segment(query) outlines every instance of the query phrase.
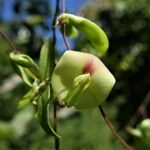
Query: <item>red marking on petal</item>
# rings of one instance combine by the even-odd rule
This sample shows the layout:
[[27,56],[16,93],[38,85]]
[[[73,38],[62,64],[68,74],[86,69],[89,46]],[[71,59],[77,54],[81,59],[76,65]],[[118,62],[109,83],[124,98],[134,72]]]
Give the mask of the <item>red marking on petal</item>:
[[93,74],[94,73],[96,68],[95,67],[93,60],[89,61],[88,61],[83,68],[83,73],[88,73]]

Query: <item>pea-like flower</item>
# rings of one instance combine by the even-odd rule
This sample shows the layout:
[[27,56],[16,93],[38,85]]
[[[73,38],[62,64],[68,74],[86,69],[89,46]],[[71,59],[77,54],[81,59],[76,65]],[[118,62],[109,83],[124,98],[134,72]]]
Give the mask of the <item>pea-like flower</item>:
[[111,90],[115,83],[115,78],[101,61],[100,59],[95,56],[91,54],[81,52],[73,51],[66,51],[60,59],[57,64],[54,70],[51,81],[52,87],[56,96],[57,96],[60,101],[64,101],[67,107],[75,106],[76,108],[81,109],[93,108],[98,106],[103,103],[109,94]]

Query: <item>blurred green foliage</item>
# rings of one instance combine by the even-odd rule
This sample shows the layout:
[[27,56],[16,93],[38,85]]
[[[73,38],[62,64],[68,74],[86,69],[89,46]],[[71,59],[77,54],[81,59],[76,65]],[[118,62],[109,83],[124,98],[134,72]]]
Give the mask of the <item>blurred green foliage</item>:
[[[118,106],[118,115],[116,116],[120,128],[123,128],[131,121],[133,125],[143,117],[148,117],[150,112],[149,107],[149,96],[146,98],[149,92],[150,78],[150,73],[149,69],[150,61],[150,56],[149,52],[150,44],[150,36],[149,34],[150,30],[149,26],[150,20],[150,15],[149,10],[150,8],[149,1],[145,0],[138,0],[138,2],[134,0],[129,0],[125,1],[121,0],[115,0],[111,2],[107,0],[103,2],[104,7],[100,5],[93,4],[92,7],[88,7],[82,10],[82,14],[83,14],[96,22],[103,27],[103,29],[108,33],[110,45],[107,56],[102,59],[105,64],[112,72],[116,78],[117,82],[115,87],[110,96],[110,106],[113,103]],[[81,36],[77,41],[76,49],[80,49],[83,51],[93,52],[93,49],[89,47],[89,42]],[[143,116],[140,106],[144,107],[144,113],[147,116]],[[135,114],[137,115],[134,121]],[[81,47],[82,44],[85,47]],[[93,13],[93,8],[94,10],[95,13]]]
[[[127,125],[134,126],[142,120],[150,116],[150,95],[148,94],[150,89],[150,55],[149,51],[150,47],[150,30],[149,26],[150,22],[150,9],[149,0],[93,0],[90,4],[81,10],[81,14],[100,25],[107,33],[109,37],[110,45],[107,55],[103,59],[103,61],[112,72],[117,79],[117,83],[108,99],[107,103],[104,104],[108,113],[117,123],[117,127],[121,130],[122,135],[134,146],[133,138],[128,135],[125,129]],[[4,39],[0,38],[0,150],[23,150],[27,149],[32,150],[45,150],[54,149],[53,145],[54,142],[52,137],[47,137],[34,118],[24,118],[27,114],[32,113],[32,107],[30,111],[23,110],[19,112],[15,109],[18,101],[28,89],[21,83],[17,84],[13,89],[4,91],[1,88],[4,84],[14,73],[10,65],[8,55],[11,49]],[[15,1],[14,9],[17,20],[16,18],[10,22],[0,22],[0,28],[4,31],[23,53],[27,53],[36,61],[39,56],[40,49],[43,41],[46,37],[43,33],[49,32],[49,22],[44,21],[50,17],[53,10],[48,7],[47,2],[49,1],[28,1],[27,1],[29,5],[25,5],[23,1]],[[59,121],[58,125],[60,134],[62,136],[61,143],[61,150],[92,150],[90,149],[97,150],[122,150],[123,148],[114,138],[112,134],[107,127],[97,109],[80,112],[80,116],[71,117]],[[74,40],[75,44],[74,49],[85,51],[93,53],[93,49],[88,42],[82,35]],[[22,116],[15,125],[12,125],[19,114],[22,114]],[[23,132],[14,138],[14,131],[17,135],[17,130],[20,131],[19,126]],[[28,16],[24,20],[22,14],[27,12]],[[23,124],[21,119],[26,122]],[[34,16],[34,20],[30,19]]]

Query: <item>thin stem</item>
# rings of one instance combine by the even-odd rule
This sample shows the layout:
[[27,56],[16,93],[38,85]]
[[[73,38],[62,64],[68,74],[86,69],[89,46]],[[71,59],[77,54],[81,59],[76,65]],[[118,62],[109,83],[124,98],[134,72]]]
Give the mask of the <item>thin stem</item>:
[[[54,16],[52,23],[51,27],[52,25],[52,50],[51,59],[53,62],[53,70],[55,66],[55,52],[56,38],[56,32],[55,27],[54,27],[56,22],[57,16],[59,13],[59,2],[61,1],[57,0],[56,0],[56,4]],[[53,111],[54,125],[54,130],[57,134],[57,102],[56,104],[54,100],[53,107]],[[60,144],[59,138],[55,137],[54,138],[55,146],[55,150],[59,150]]]
[[17,54],[17,50],[18,51],[16,47],[12,42],[2,30],[0,28],[0,34],[5,38],[12,48],[15,54],[16,52]]
[[[61,25],[62,31],[62,36],[64,40],[65,44],[67,48],[67,50],[71,50],[71,49],[66,37],[66,31],[65,33],[66,29],[66,25],[64,24]],[[62,0],[62,13],[65,13],[65,0]]]
[[54,15],[51,26],[52,28],[52,48],[51,53],[52,51],[51,57],[52,62],[53,60],[53,69],[55,66],[55,52],[56,38],[55,24],[56,22],[57,16],[59,13],[59,4],[60,0],[56,0],[55,12]]
[[112,122],[108,116],[105,112],[103,108],[101,107],[103,106],[99,106],[99,109],[106,123],[111,130],[115,137],[119,140],[122,145],[124,145],[124,147],[128,150],[133,150],[122,138],[119,134],[115,129],[112,123]]
[[62,13],[65,13],[65,0],[62,0]]
[[70,46],[67,40],[65,30],[66,26],[65,28],[66,25],[64,24],[60,26],[62,26],[62,34],[65,44],[67,48],[67,50],[71,50]]
[[[54,125],[54,130],[57,134],[57,104],[58,103],[54,102],[53,107],[53,111]],[[58,137],[55,137],[55,150],[59,150],[60,145],[60,141]]]

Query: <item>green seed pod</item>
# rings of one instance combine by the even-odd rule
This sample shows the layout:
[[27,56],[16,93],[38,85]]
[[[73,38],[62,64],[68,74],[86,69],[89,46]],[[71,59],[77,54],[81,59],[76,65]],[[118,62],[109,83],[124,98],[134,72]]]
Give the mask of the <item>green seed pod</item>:
[[73,26],[69,24],[67,24],[65,28],[65,30],[66,36],[70,36],[70,37],[74,38],[78,36],[78,33],[77,29]]
[[71,14],[64,13],[60,15],[58,19],[60,25],[62,24],[71,25],[78,29],[81,32],[88,38],[95,49],[102,54],[104,54],[107,50],[109,46],[108,38],[107,37],[104,31],[97,25],[89,20],[82,17],[81,17]]
[[74,106],[79,109],[93,108],[98,106],[103,103],[109,94],[111,90],[115,83],[115,79],[113,76],[106,67],[96,56],[86,53],[79,52],[73,51],[66,51],[59,61],[58,62],[54,70],[51,81],[52,87],[56,96],[60,99],[58,100],[64,101],[67,106],[69,107]]

